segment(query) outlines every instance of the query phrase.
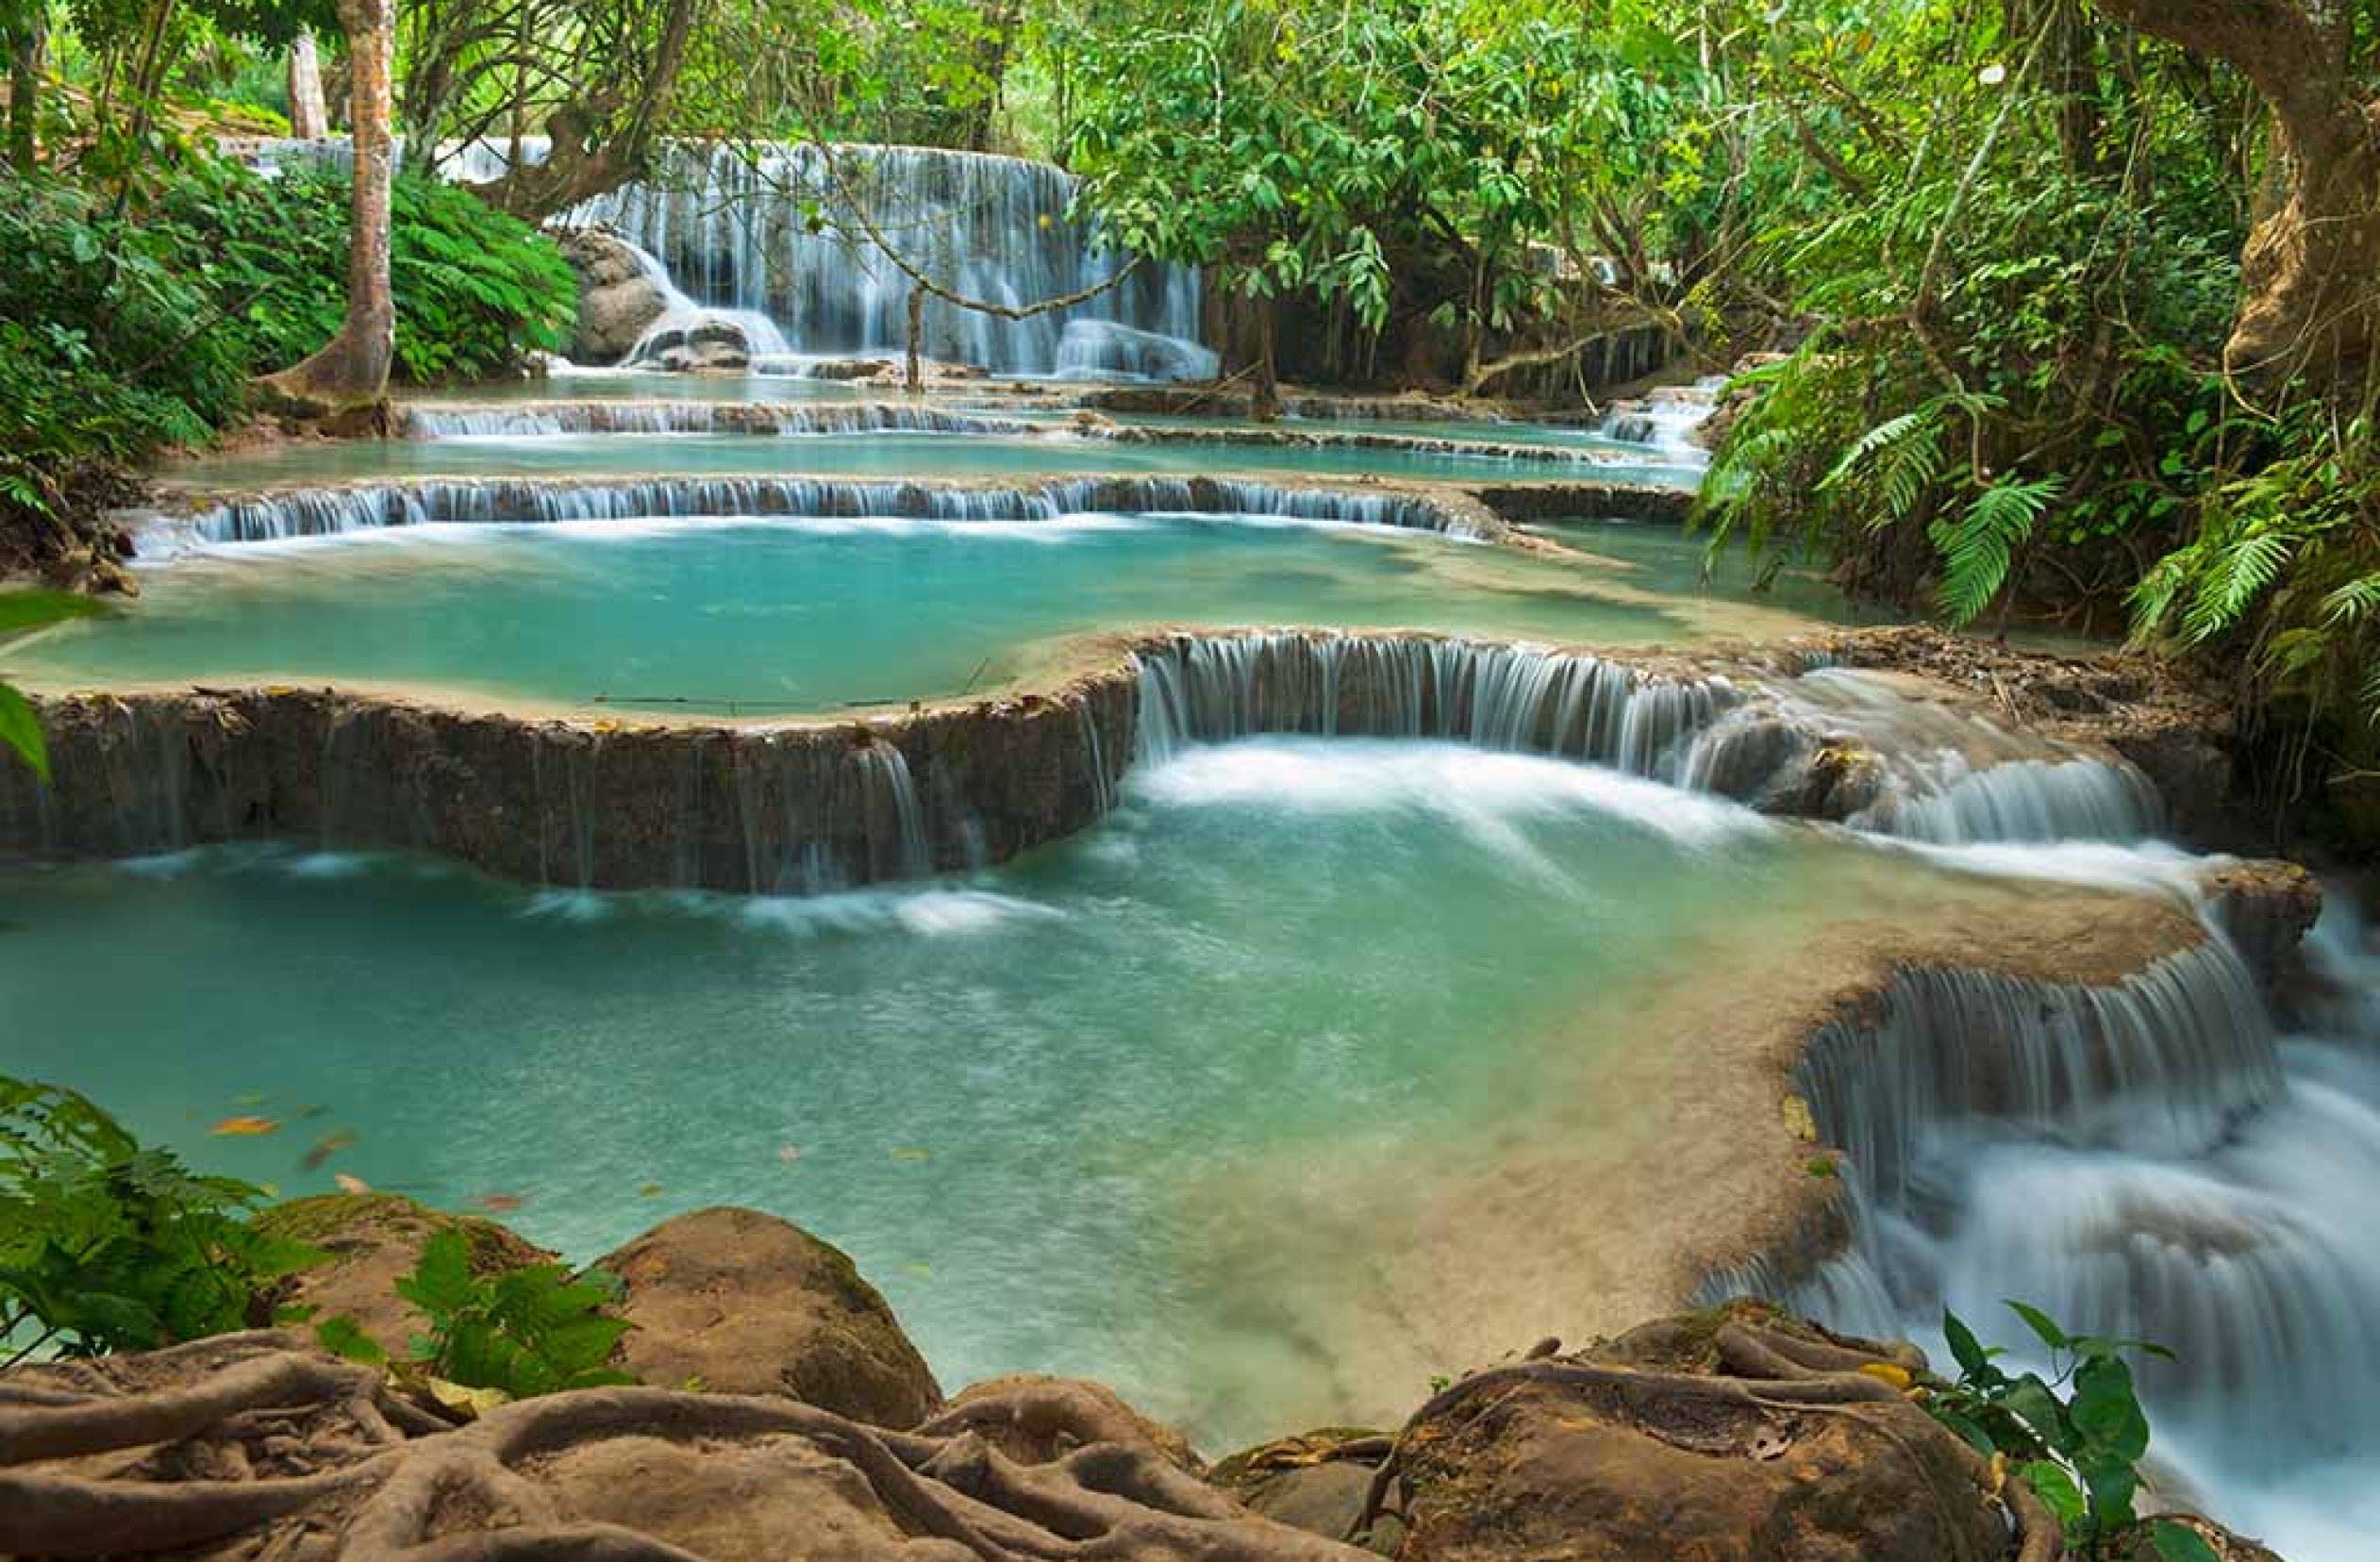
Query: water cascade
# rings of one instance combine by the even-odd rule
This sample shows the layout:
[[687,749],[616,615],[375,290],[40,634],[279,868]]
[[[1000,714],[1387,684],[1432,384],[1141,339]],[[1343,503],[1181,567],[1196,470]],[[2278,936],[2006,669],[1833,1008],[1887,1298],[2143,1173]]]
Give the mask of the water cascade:
[[1644,400],[1613,407],[1598,429],[1607,439],[1653,447],[1670,457],[1698,464],[1707,460],[1707,451],[1692,438],[1693,432],[1711,416],[1719,392],[1727,385],[1727,375],[1706,376],[1689,387],[1657,387]]
[[2255,984],[2210,913],[2206,942],[2111,988],[2052,985],[1976,972],[1905,972],[1876,1011],[1838,1020],[1814,1036],[1799,1076],[1822,1141],[1839,1148],[1851,1246],[1814,1267],[1782,1256],[1712,1278],[1711,1293],[1757,1290],[1852,1332],[1928,1338],[1946,1306],[2014,1344],[2000,1299],[2015,1297],[2093,1332],[2158,1341],[2176,1357],[2135,1360],[2159,1435],[2158,1466],[2177,1492],[2290,1552],[2328,1550],[2333,1526],[2372,1520],[2370,1400],[2380,1368],[2369,1321],[2380,1308],[2380,1266],[2365,1221],[2339,1191],[2380,1179],[2380,958],[2338,895],[2306,947],[2317,979],[2334,997],[2308,1016],[2306,1034],[2277,1037]]
[[[860,212],[922,273],[951,291],[990,303],[1020,307],[1082,291],[1114,275],[1124,265],[1073,211],[1076,182],[1054,166],[991,155],[898,146],[684,145],[670,149],[653,176],[586,203],[566,220],[607,224],[659,259],[674,289],[705,307],[742,311],[774,321],[791,353],[813,357],[897,356],[906,351],[911,280],[865,234]],[[1011,321],[927,298],[922,348],[926,357],[1008,374],[1205,377],[1215,373],[1215,355],[1199,345],[1199,287],[1194,270],[1143,262],[1113,289],[1068,308]]]
[[403,411],[408,433],[420,438],[512,438],[602,434],[732,434],[783,436],[847,436],[874,433],[932,433],[1024,437],[1044,427],[1017,420],[905,403],[862,403],[821,406],[671,400],[564,402],[530,406],[409,407]]
[[1674,780],[1687,772],[1694,740],[1738,696],[1725,679],[1647,677],[1623,665],[1575,653],[1414,637],[1335,636],[1287,632],[1223,637],[1180,636],[1139,655],[1138,758],[1159,763],[1192,742],[1214,742],[1263,733],[1455,739],[1490,747],[1583,758],[1638,774]]
[[1431,530],[1469,539],[1492,535],[1499,525],[1484,508],[1448,497],[1420,492],[1285,486],[1234,479],[1150,477],[1059,479],[1020,486],[925,481],[860,481],[794,477],[657,477],[598,481],[520,479],[439,479],[287,490],[231,499],[144,523],[144,542],[169,541],[175,532],[204,543],[267,541],[408,525],[743,516],[844,519],[867,517],[954,521],[1035,521],[1085,513],[1240,514]]

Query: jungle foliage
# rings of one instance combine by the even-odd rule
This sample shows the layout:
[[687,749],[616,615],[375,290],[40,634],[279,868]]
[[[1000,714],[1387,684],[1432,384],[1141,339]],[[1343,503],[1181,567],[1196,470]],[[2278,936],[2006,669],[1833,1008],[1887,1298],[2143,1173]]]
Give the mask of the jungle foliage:
[[246,1218],[267,1199],[263,1189],[233,1179],[194,1173],[169,1151],[142,1144],[111,1117],[75,1091],[0,1076],[0,1369],[45,1350],[75,1356],[150,1348],[271,1323],[274,1283],[322,1260],[314,1248],[258,1232]]

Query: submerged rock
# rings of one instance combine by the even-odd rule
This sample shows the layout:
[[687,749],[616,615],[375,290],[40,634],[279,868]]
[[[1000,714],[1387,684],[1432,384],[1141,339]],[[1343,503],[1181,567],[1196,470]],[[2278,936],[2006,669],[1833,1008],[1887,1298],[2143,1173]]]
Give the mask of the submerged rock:
[[782,1395],[874,1425],[914,1427],[941,1404],[940,1388],[882,1298],[843,1253],[780,1219],[745,1208],[715,1207],[674,1218],[602,1259],[596,1266],[620,1279],[625,1290],[612,1311],[635,1326],[620,1344],[621,1366],[645,1384],[734,1395]]

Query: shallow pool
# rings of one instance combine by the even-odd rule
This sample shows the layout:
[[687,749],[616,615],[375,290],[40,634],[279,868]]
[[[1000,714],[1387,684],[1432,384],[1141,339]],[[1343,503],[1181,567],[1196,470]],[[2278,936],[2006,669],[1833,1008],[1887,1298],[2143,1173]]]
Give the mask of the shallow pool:
[[[1402,1410],[1458,1362],[1431,1328],[1359,1310],[1390,1267],[1435,1293],[1443,1240],[1379,1221],[1324,1225],[1386,1188],[1417,1211],[1433,1185],[1495,1164],[1558,1101],[1564,1149],[1639,1132],[1641,1098],[1585,1083],[1608,1055],[1662,1054],[1662,1004],[1736,958],[1787,949],[1851,914],[1921,918],[1965,883],[1909,860],[1590,767],[1433,744],[1273,740],[1197,750],[1131,778],[1119,812],[1090,834],[976,879],[806,900],[534,893],[410,858],[225,850],[144,862],[0,872],[0,1068],[80,1088],[201,1165],[301,1192],[327,1191],[337,1172],[458,1209],[490,1203],[527,1235],[584,1261],[673,1212],[725,1201],[774,1211],[847,1248],[890,1299],[947,1386],[1016,1369],[1094,1375],[1216,1447],[1325,1420]],[[211,1123],[261,1116],[278,1126],[264,1138],[215,1137]]]
[[1150,515],[1088,515],[1029,522],[747,519],[408,526],[287,542],[221,546],[146,572],[142,596],[114,613],[0,651],[0,668],[46,688],[90,688],[262,680],[423,690],[549,708],[623,702],[716,713],[800,713],[985,691],[1049,670],[1059,640],[1078,633],[1154,624],[1393,626],[1609,645],[1685,640],[1740,629],[1754,620],[1729,603],[1668,600],[1639,586],[1637,566],[1546,557],[1379,526]]

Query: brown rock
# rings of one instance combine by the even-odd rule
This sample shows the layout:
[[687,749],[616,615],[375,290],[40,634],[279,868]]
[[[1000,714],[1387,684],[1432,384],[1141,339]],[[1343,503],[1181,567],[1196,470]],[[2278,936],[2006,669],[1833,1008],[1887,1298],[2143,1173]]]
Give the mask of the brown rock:
[[555,1256],[493,1221],[435,1211],[398,1194],[376,1193],[311,1196],[275,1206],[257,1217],[257,1227],[270,1235],[308,1243],[332,1255],[329,1262],[290,1278],[275,1298],[276,1304],[311,1306],[317,1322],[342,1316],[351,1318],[392,1356],[408,1354],[410,1339],[427,1328],[426,1319],[396,1294],[395,1284],[416,1268],[422,1248],[434,1237],[448,1231],[460,1231],[471,1242],[474,1269],[485,1274],[553,1260]]
[[576,362],[598,365],[615,363],[632,348],[645,330],[668,309],[668,295],[624,240],[600,227],[566,231],[558,238],[559,248],[579,277],[579,302],[576,324],[568,356]]
[[[1672,1325],[1659,1338],[1623,1341],[1619,1349],[1490,1370],[1456,1384],[1416,1416],[1402,1434],[1398,1478],[1411,1532],[1400,1554],[1405,1562],[1928,1562],[2009,1554],[2006,1522],[1986,1492],[1981,1461],[1917,1405],[1851,1364],[1899,1362],[1741,1304]],[[1783,1350],[1824,1365],[1815,1369],[1779,1357]]]
[[940,1389],[883,1299],[841,1252],[775,1217],[742,1208],[714,1207],[673,1218],[597,1263],[625,1287],[614,1312],[635,1325],[620,1345],[620,1365],[647,1385],[674,1388],[696,1383],[708,1393],[786,1396],[881,1426],[914,1427],[941,1405]]

